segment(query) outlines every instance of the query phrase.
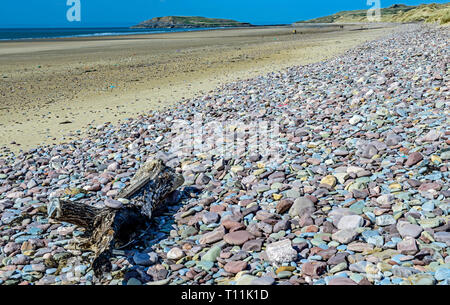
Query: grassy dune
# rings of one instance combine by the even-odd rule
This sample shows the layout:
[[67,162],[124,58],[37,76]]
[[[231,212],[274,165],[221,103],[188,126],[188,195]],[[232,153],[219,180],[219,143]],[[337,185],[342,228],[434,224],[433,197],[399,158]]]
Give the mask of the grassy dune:
[[[446,24],[450,23],[450,3],[438,4],[432,3],[434,4],[424,4],[416,6],[410,6],[399,4],[394,5],[390,7],[381,9],[381,22],[420,22],[433,23]],[[364,22],[368,22],[367,15],[367,10],[355,10],[353,11],[343,11],[332,15],[304,21],[299,21],[299,23],[341,23]]]

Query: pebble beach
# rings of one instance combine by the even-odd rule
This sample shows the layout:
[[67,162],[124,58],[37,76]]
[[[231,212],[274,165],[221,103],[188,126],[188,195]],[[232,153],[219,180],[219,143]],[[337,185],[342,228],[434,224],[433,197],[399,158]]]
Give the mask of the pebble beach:
[[[0,284],[5,285],[285,285],[448,285],[450,280],[450,255],[449,206],[450,200],[449,29],[444,27],[409,24],[396,27],[392,33],[360,45],[332,58],[222,85],[207,94],[184,100],[172,106],[114,124],[105,123],[89,129],[84,137],[65,144],[40,146],[15,155],[0,157]],[[76,240],[84,231],[74,225],[48,220],[46,207],[50,198],[56,197],[82,204],[115,208],[131,203],[114,199],[144,162],[158,157],[185,177],[185,182],[152,218],[150,227],[128,246],[114,251],[113,270],[102,278],[95,277],[90,266],[93,252],[78,250]],[[180,157],[172,147],[177,134],[174,127],[179,120],[192,121],[197,114],[202,114],[203,122],[225,123],[235,120],[246,123],[262,120],[279,123],[279,147],[281,158],[275,161],[264,153],[241,152],[224,156],[218,149]],[[254,135],[238,128],[233,130],[250,143]]]

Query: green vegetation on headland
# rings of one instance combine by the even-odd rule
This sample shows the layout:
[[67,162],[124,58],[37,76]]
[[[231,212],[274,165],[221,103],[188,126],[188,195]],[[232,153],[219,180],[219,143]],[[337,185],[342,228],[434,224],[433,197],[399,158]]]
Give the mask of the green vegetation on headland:
[[210,18],[194,16],[168,16],[164,17],[156,17],[142,22],[131,28],[194,28],[217,27],[247,27],[252,25],[249,23],[244,23],[229,19],[222,19]]
[[[440,4],[432,3],[434,4],[423,4],[416,6],[409,6],[401,4],[396,4],[386,8],[381,8],[381,22],[392,22],[399,23],[420,22],[446,24],[450,23],[450,3]],[[367,15],[367,9],[363,10],[343,11],[332,15],[298,22],[296,23],[344,23],[365,22],[369,22]]]

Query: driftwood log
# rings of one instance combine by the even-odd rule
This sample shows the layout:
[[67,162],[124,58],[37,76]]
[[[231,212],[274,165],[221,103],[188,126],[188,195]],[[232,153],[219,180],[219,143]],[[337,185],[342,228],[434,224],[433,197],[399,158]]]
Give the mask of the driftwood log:
[[85,233],[79,240],[81,249],[92,250],[95,256],[92,266],[95,274],[98,278],[105,272],[109,272],[112,266],[110,260],[113,249],[125,245],[134,238],[139,230],[144,229],[152,216],[152,212],[159,207],[166,197],[184,183],[183,177],[167,166],[160,160],[151,160],[142,166],[131,180],[129,185],[118,194],[116,199],[124,198],[130,200],[130,203],[118,209],[106,207],[98,208],[91,206],[53,198],[47,206],[48,217],[57,221],[75,224],[86,229]]

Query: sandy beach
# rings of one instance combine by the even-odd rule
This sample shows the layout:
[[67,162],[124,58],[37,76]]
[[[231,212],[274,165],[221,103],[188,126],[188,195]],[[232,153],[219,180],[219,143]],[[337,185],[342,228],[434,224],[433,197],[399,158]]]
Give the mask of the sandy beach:
[[226,83],[281,70],[290,66],[307,64],[323,60],[339,54],[366,41],[372,40],[391,31],[393,27],[363,30],[348,27],[343,30],[327,29],[302,29],[290,27],[266,27],[162,34],[104,37],[0,42],[0,156],[44,145],[65,142],[83,134],[86,130],[105,122],[116,123],[121,120],[155,109],[160,109],[185,99],[206,93]]

